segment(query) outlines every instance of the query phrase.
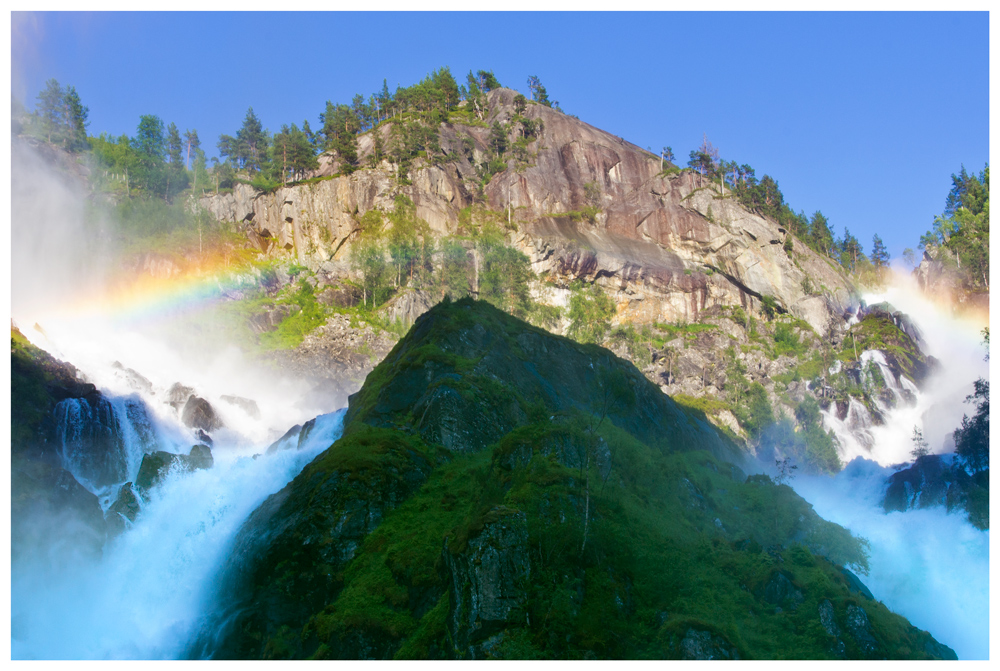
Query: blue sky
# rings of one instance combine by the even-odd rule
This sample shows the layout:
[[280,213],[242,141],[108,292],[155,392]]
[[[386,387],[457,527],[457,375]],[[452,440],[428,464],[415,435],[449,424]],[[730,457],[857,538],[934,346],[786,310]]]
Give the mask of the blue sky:
[[527,76],[536,74],[566,112],[646,148],[670,145],[683,164],[705,134],[726,159],[737,160],[775,178],[794,210],[823,211],[839,237],[847,227],[869,252],[873,233],[881,235],[893,257],[917,242],[943,208],[953,172],[982,170],[989,157],[989,22],[987,13],[430,13],[201,13],[16,13],[12,15],[12,93],[30,109],[48,77],[75,86],[90,113],[90,133],[133,134],[141,114],[155,114],[183,129],[196,129],[211,156],[220,133],[235,133],[250,105],[270,131],[308,119],[315,129],[326,101],[349,102],[355,93],[367,95],[387,84],[409,86],[440,66],[449,66],[459,82],[470,69],[492,69],[502,84],[527,93]]

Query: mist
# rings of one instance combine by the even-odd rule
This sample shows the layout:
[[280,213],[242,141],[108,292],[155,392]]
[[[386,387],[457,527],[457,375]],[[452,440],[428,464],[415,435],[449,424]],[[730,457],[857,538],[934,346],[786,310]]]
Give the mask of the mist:
[[[134,481],[144,453],[152,449],[186,454],[200,439],[167,401],[167,390],[175,383],[194,388],[194,394],[208,400],[225,426],[212,432],[213,468],[191,472],[175,470],[143,500],[140,514],[124,534],[108,540],[97,557],[87,550],[85,540],[95,533],[84,520],[39,507],[18,524],[27,531],[14,555],[11,575],[12,657],[18,659],[135,659],[176,658],[183,654],[191,627],[206,611],[215,576],[240,525],[267,496],[283,488],[309,461],[339,438],[343,416],[328,398],[315,398],[308,383],[286,376],[244,354],[215,320],[225,278],[206,277],[202,292],[174,292],[170,282],[159,287],[167,298],[150,311],[142,295],[128,295],[137,271],[124,265],[115,243],[115,225],[73,172],[83,167],[69,166],[22,141],[16,141],[12,156],[12,322],[32,343],[77,368],[82,379],[94,384],[116,409],[116,421],[128,430],[125,404],[144,407],[155,444],[141,444],[133,431],[124,431],[128,480]],[[105,513],[114,501],[121,483],[101,487],[85,478],[77,462],[62,448],[62,465],[97,498]],[[306,445],[264,456],[267,446],[290,427],[318,418]],[[228,395],[255,401],[260,417],[222,398]],[[64,539],[52,546],[40,541]]]

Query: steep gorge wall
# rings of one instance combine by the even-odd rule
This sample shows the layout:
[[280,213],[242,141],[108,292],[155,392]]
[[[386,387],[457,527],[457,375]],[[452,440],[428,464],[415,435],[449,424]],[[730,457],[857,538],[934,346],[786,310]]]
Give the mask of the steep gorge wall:
[[[661,176],[659,158],[615,136],[542,105],[529,105],[525,115],[544,124],[542,134],[527,147],[534,157],[520,172],[511,168],[494,176],[482,193],[487,209],[504,211],[510,202],[513,229],[509,240],[528,256],[536,273],[547,278],[545,302],[565,305],[570,283],[577,279],[598,283],[617,301],[617,323],[685,322],[697,320],[701,311],[714,305],[739,305],[757,313],[762,296],[772,296],[780,307],[809,323],[822,336],[838,330],[856,291],[842,271],[797,240],[785,251],[786,230],[746,210],[726,191],[690,172]],[[308,185],[286,187],[264,195],[241,183],[229,194],[203,197],[200,204],[220,220],[241,223],[255,245],[269,254],[292,257],[310,267],[337,261],[346,260],[358,216],[374,208],[390,211],[397,193],[410,197],[436,236],[455,234],[459,229],[459,211],[475,203],[477,192],[475,164],[489,156],[488,127],[442,124],[439,133],[442,151],[456,158],[436,165],[417,158],[412,167],[410,185],[399,185],[389,162]],[[490,123],[512,119],[514,91],[502,89],[490,93]],[[370,134],[359,138],[359,153],[365,165],[373,143]],[[601,208],[592,222],[577,214],[589,204]],[[336,165],[327,159],[323,172],[332,173]],[[388,140],[388,127],[376,129]]]

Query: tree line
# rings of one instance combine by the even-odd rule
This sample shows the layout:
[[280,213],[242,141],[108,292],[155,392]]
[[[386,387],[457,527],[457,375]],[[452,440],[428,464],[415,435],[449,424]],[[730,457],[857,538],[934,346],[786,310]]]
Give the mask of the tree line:
[[[989,168],[988,163],[979,174],[968,173],[963,165],[959,173],[951,176],[952,186],[946,198],[944,213],[935,218],[931,229],[920,237],[918,248],[926,251],[938,260],[953,268],[961,277],[966,289],[975,292],[989,292]],[[908,251],[908,262],[915,263],[912,252]]]
[[[889,255],[880,237],[876,233],[873,237],[870,256],[865,254],[863,246],[847,227],[839,238],[835,236],[829,221],[818,209],[808,218],[803,210],[796,213],[785,199],[776,179],[766,174],[758,179],[754,168],[747,164],[721,158],[718,150],[705,136],[700,147],[690,152],[687,167],[697,173],[702,183],[717,184],[722,192],[731,194],[748,210],[773,221],[803,243],[818,253],[833,260],[850,273],[862,276],[881,273],[888,266]],[[661,156],[663,161],[674,161],[674,156],[671,147],[664,147]],[[792,251],[791,239],[786,239],[786,251]]]

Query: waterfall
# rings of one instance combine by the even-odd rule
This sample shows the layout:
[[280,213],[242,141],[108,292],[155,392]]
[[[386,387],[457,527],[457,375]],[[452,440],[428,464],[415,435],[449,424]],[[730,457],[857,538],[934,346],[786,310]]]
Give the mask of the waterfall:
[[128,397],[107,397],[99,392],[80,398],[68,398],[59,402],[53,410],[56,438],[63,466],[80,483],[93,493],[100,495],[113,486],[135,478],[145,453],[165,448],[143,400],[136,395]]
[[296,448],[256,458],[221,449],[216,451],[213,468],[191,472],[173,471],[144,502],[140,516],[127,532],[107,542],[103,557],[95,563],[80,563],[55,573],[21,567],[12,583],[12,658],[19,659],[167,659],[182,656],[191,630],[205,610],[212,591],[212,581],[234,535],[246,518],[270,495],[284,487],[303,467],[341,435],[344,410],[317,417],[311,434]]
[[957,318],[939,308],[900,278],[884,294],[864,296],[870,305],[886,301],[909,317],[896,323],[916,338],[923,351],[940,362],[920,388],[905,376],[894,376],[881,351],[862,352],[862,384],[871,384],[864,367],[876,366],[892,401],[868,394],[880,417],[877,422],[863,402],[852,397],[840,410],[832,403],[823,413],[824,426],[836,434],[845,469],[834,477],[799,475],[789,483],[824,518],[842,525],[871,543],[871,573],[862,579],[882,603],[953,648],[961,659],[989,659],[989,534],[973,527],[959,510],[951,514],[941,507],[885,514],[881,504],[893,466],[911,461],[913,428],[921,430],[932,453],[947,454],[955,449],[951,433],[960,425],[962,415],[974,411],[964,401],[977,377],[988,378],[988,365],[983,360],[980,325]]

